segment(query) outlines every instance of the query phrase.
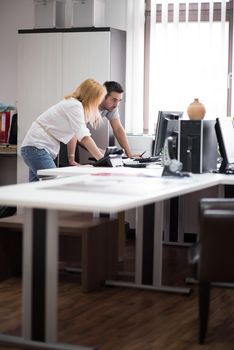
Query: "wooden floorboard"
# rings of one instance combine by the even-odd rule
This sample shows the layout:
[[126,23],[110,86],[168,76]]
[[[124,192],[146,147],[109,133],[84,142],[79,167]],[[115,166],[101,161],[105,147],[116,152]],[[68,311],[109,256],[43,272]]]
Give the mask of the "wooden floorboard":
[[[96,347],[101,350],[156,350],[160,349],[175,350],[234,350],[234,290],[225,288],[212,288],[210,311],[210,317],[206,344],[202,346],[197,343],[198,316],[197,311],[197,285],[192,286],[193,292],[188,296],[183,295],[114,287],[104,287],[97,291],[86,294],[82,293],[78,275],[69,273],[60,275],[59,291],[58,340],[62,342]],[[0,333],[20,335],[21,329],[21,279],[13,278],[0,283]],[[165,267],[163,273],[164,283],[175,285],[185,285],[185,277],[194,273],[194,268],[187,264],[187,248],[177,247],[164,247],[164,255]],[[120,271],[132,271],[134,260],[132,252],[132,243],[127,246],[125,261],[120,266]]]

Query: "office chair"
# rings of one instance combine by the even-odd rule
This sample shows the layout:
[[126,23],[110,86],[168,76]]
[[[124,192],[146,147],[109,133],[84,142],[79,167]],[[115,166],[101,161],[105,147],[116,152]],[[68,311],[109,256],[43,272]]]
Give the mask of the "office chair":
[[204,344],[208,325],[209,311],[210,291],[211,283],[234,283],[234,256],[233,252],[234,242],[234,234],[233,230],[234,224],[234,199],[219,199],[202,199],[200,202],[200,231],[199,250],[198,267],[199,297],[199,343]]

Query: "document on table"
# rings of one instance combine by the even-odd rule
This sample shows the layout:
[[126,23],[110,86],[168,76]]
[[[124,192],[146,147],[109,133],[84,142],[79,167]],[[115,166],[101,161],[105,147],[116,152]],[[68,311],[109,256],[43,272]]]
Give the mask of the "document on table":
[[92,175],[87,176],[84,178],[67,183],[59,185],[52,186],[48,186],[41,189],[48,190],[56,190],[76,192],[95,192],[108,194],[108,193],[124,195],[124,194],[131,195],[139,195],[152,192],[152,188],[161,187],[161,185],[157,183],[153,183],[153,178],[145,178],[144,181],[142,177],[129,177],[125,175],[116,176],[118,175],[101,173],[99,177],[98,174]]

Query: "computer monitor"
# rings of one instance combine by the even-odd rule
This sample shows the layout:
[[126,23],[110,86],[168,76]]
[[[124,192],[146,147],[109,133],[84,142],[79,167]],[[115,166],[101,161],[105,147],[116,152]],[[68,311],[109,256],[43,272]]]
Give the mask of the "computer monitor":
[[228,166],[232,164],[234,165],[234,130],[233,121],[229,118],[217,118],[216,121],[215,128],[217,139],[218,141],[220,154],[222,158],[222,162],[220,167],[219,172],[223,173],[227,170]]
[[183,112],[169,111],[159,111],[158,113],[158,117],[155,134],[154,147],[153,156],[160,156],[164,146],[165,140],[167,137],[171,136],[175,136],[174,139],[174,148],[176,147],[178,132],[178,120],[183,117]]

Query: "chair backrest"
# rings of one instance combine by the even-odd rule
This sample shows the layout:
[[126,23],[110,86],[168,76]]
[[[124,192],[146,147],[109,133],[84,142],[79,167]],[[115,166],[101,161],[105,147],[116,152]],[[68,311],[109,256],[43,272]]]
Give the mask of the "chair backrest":
[[200,255],[198,269],[198,277],[200,282],[223,282],[225,283],[234,282],[234,199],[212,199],[202,199],[200,202]]

